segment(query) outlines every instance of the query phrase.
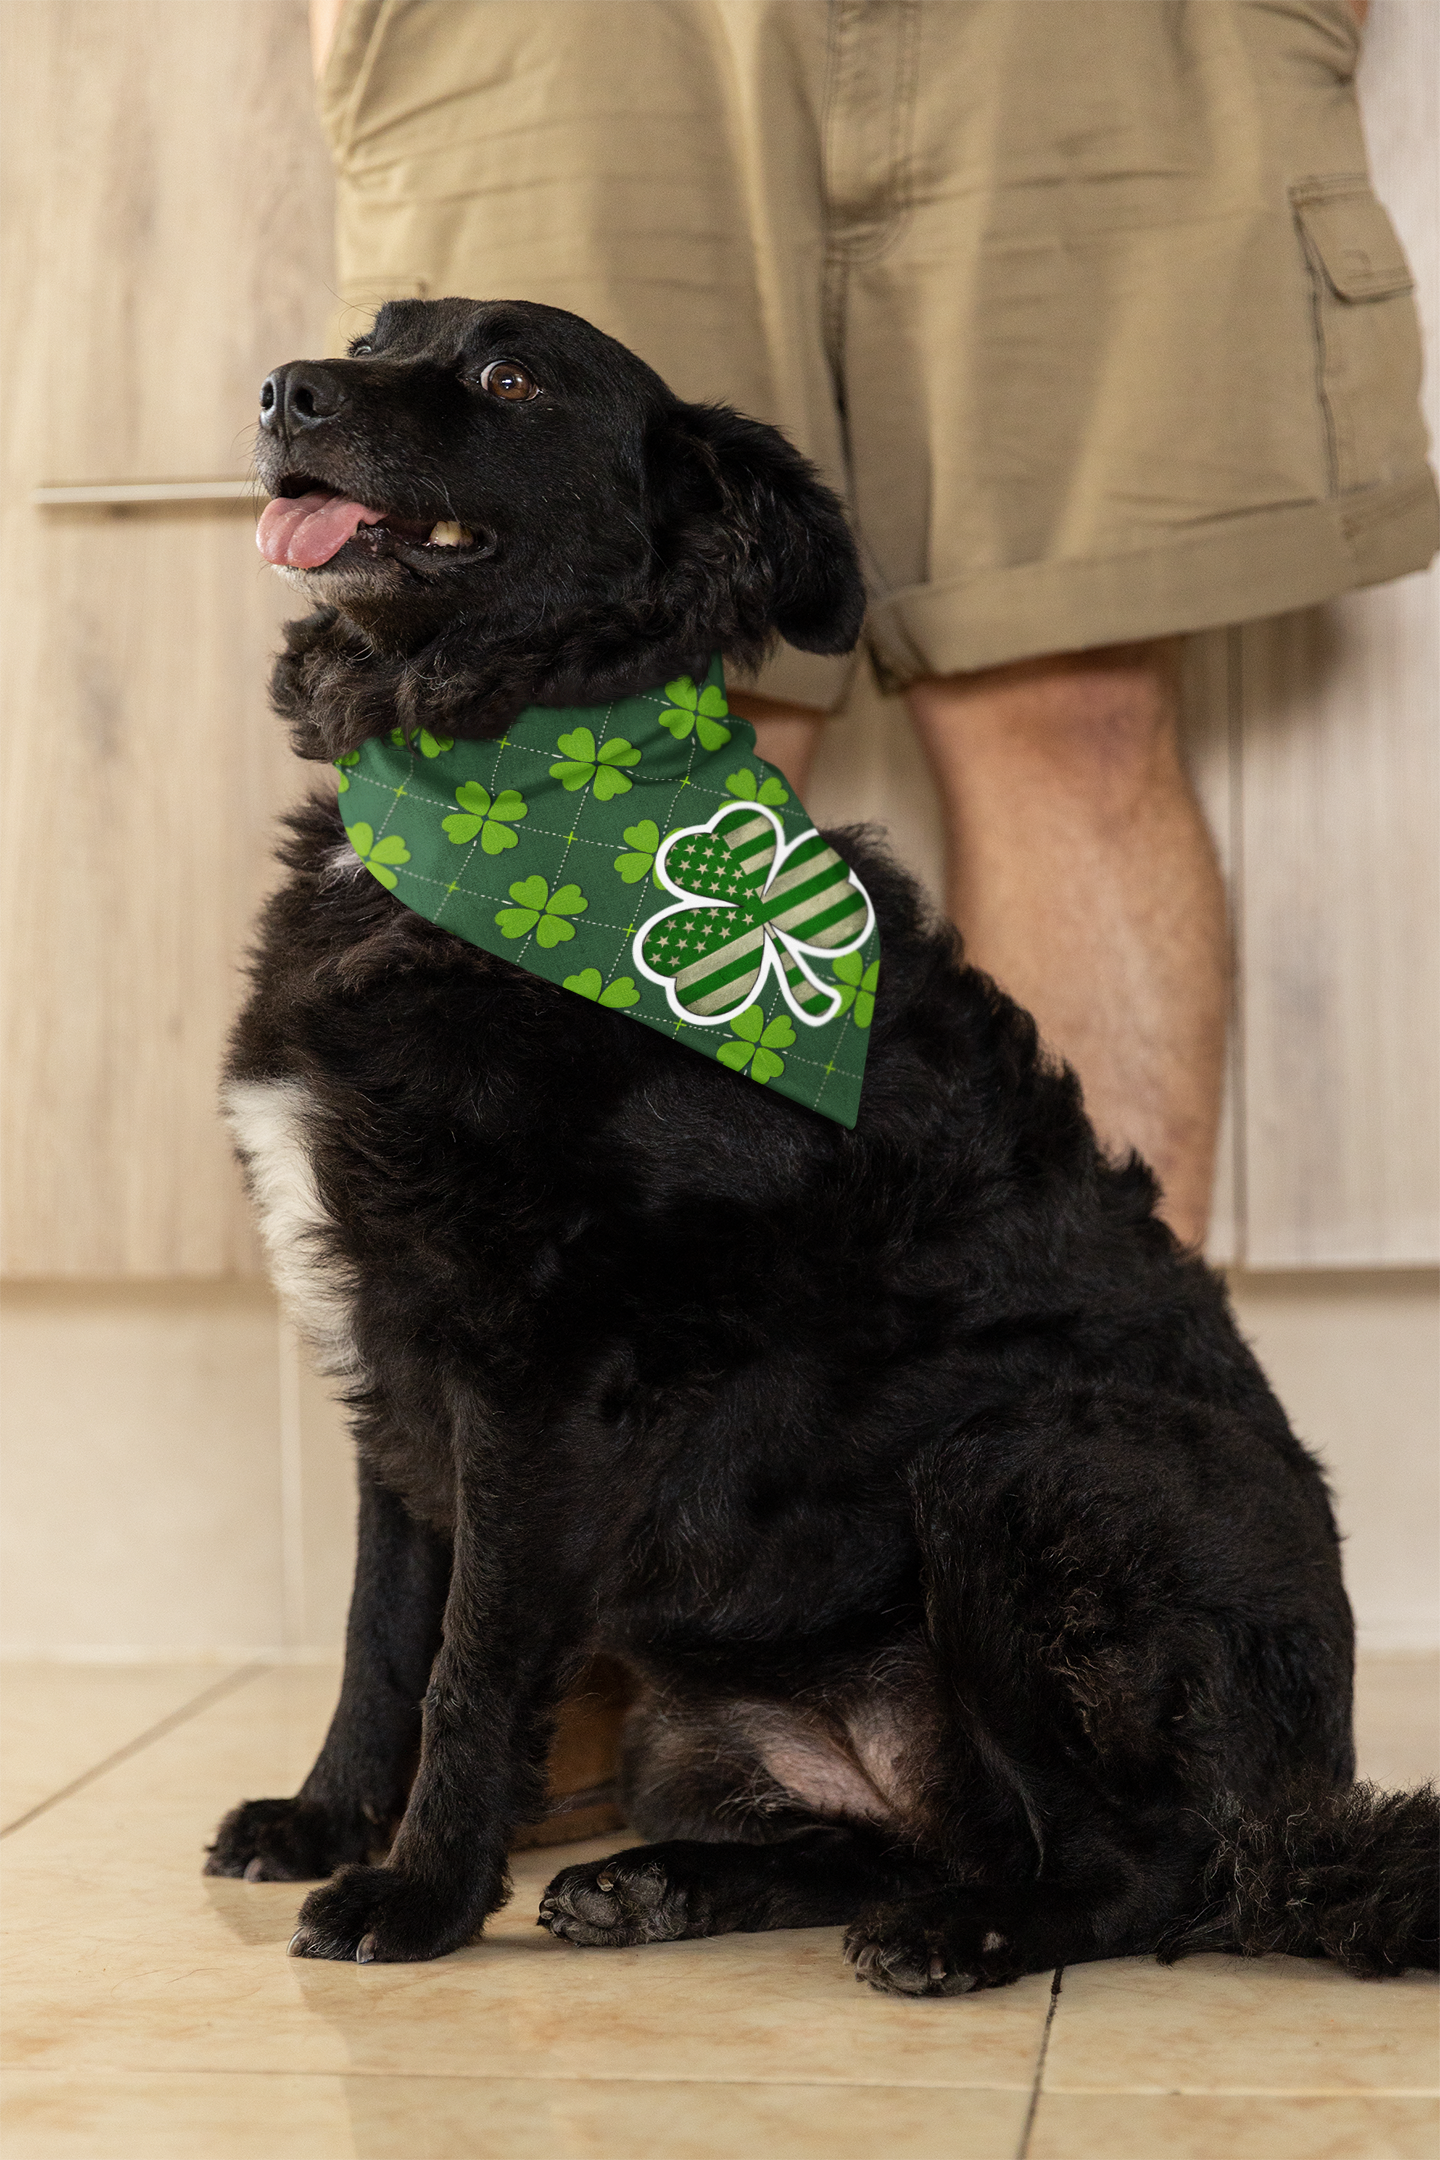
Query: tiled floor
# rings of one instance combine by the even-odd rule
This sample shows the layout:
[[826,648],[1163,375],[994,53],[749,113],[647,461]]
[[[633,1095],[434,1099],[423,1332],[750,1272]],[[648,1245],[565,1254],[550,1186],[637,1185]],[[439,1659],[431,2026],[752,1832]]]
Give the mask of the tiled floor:
[[[354,1967],[287,1960],[297,1889],[201,1878],[200,1848],[222,1810],[242,1795],[290,1791],[308,1766],[334,1698],[331,1669],[78,1668],[11,1668],[6,1694],[7,2084],[3,2160],[573,2160],[1132,2160],[1435,2160],[1436,1987],[1420,1975],[1385,1985],[1357,1983],[1318,1963],[1200,1958],[1167,1971],[1143,1960],[1082,1967],[979,1997],[907,2004],[858,1987],[839,1958],[838,1931],[817,1930],[604,1952],[572,1950],[533,1926],[537,1892],[556,1867],[616,1841],[519,1855],[515,1899],[482,1943],[435,1965]],[[1362,1677],[1362,1767],[1386,1782],[1412,1782],[1437,1767],[1435,1661],[1371,1660]]]

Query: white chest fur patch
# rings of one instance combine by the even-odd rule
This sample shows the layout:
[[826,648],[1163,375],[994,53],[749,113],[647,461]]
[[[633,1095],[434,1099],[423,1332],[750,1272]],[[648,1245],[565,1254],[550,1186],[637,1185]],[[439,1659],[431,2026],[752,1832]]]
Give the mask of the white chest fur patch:
[[223,1106],[238,1151],[246,1167],[275,1288],[289,1314],[313,1348],[324,1371],[337,1376],[353,1375],[358,1368],[351,1327],[349,1287],[328,1249],[328,1218],[317,1188],[307,1137],[308,1090],[299,1080],[231,1083],[223,1092]]

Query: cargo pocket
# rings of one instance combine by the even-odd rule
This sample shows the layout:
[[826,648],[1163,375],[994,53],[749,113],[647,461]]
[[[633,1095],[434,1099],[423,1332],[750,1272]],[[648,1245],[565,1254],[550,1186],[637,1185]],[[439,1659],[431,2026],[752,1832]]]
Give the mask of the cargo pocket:
[[1291,200],[1310,275],[1319,393],[1328,439],[1332,492],[1343,493],[1412,478],[1426,456],[1426,437],[1418,402],[1421,376],[1421,352],[1411,273],[1390,219],[1362,176],[1308,179],[1291,187]]

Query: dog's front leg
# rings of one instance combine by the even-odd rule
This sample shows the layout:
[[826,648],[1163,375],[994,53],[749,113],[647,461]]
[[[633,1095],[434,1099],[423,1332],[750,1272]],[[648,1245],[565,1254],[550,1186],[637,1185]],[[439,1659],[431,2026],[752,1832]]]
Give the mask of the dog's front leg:
[[356,1575],[349,1614],[342,1693],[319,1757],[296,1796],[241,1802],[220,1824],[204,1872],[253,1880],[318,1879],[385,1846],[404,1809],[420,1745],[421,1706],[439,1641],[451,1566],[449,1542],[414,1519],[399,1498],[378,1482],[361,1456]]
[[[424,1700],[420,1762],[405,1815],[385,1866],[348,1866],[305,1901],[291,1954],[362,1962],[424,1960],[442,1955],[469,1941],[508,1894],[507,1850],[514,1827],[542,1812],[547,1742],[563,1657],[580,1633],[581,1577],[567,1582],[547,1537],[537,1557],[536,1487],[498,1474],[494,1462],[457,1464],[453,1562],[440,1648]],[[573,1557],[584,1537],[563,1540]]]

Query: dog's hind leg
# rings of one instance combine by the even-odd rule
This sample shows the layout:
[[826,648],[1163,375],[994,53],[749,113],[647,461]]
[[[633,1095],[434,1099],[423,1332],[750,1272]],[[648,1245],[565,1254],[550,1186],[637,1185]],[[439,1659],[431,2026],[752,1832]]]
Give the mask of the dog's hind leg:
[[655,1842],[562,1871],[548,1886],[539,1922],[572,1943],[593,1946],[851,1922],[869,1902],[919,1893],[944,1879],[914,1857],[888,1793],[867,1776],[849,1726],[865,1731],[861,1713],[871,1705],[863,1688],[850,1691],[850,1716],[773,1700],[708,1698],[679,1689],[651,1688],[627,1720],[621,1797],[629,1822]]
[[1205,1404],[1099,1388],[1053,1392],[936,1447],[914,1477],[930,1636],[956,1742],[966,1741],[1028,1830],[1029,1854],[985,1831],[973,1808],[954,1809],[951,1885],[917,1898],[877,1901],[851,1928],[846,1951],[863,1980],[902,1994],[960,1994],[1064,1963],[1158,1950],[1195,1904],[1215,1836],[1207,1821],[1225,1791],[1261,1808],[1298,1771],[1333,1785],[1348,1777],[1348,1622],[1324,1497],[1303,1458]]
[[538,1923],[562,1938],[583,1946],[627,1946],[661,1940],[850,1923],[868,1903],[917,1895],[934,1887],[938,1875],[876,1830],[848,1825],[813,1823],[785,1831],[777,1842],[764,1845],[677,1840],[628,1849],[606,1859],[565,1868],[552,1880],[541,1903]]
[[257,1880],[301,1880],[327,1877],[343,1863],[363,1860],[386,1845],[403,1811],[420,1746],[422,1703],[436,1651],[451,1566],[449,1542],[413,1519],[399,1498],[380,1484],[361,1457],[357,1571],[350,1610],[341,1696],[319,1757],[296,1796],[243,1802],[222,1820],[204,1872]]

